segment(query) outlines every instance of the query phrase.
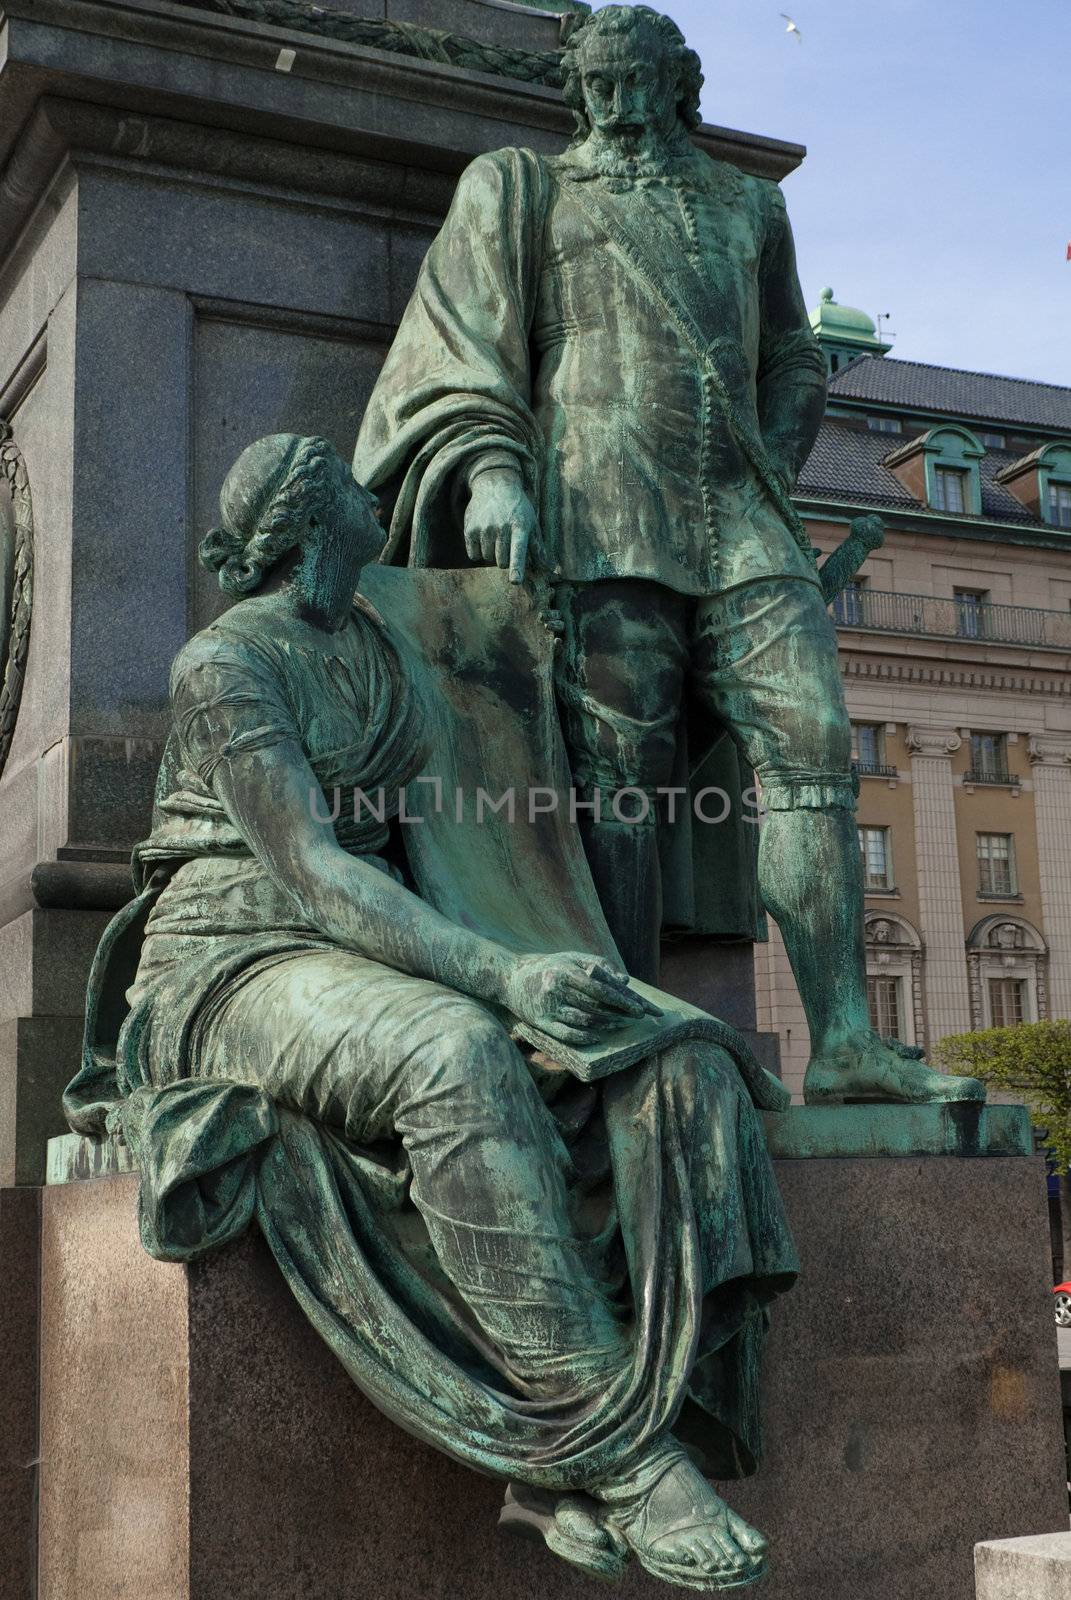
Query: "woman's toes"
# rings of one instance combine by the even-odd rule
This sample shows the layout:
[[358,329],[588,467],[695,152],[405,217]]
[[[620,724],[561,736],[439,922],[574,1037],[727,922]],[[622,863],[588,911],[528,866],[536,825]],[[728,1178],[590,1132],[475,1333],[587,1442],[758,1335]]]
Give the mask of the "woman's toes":
[[702,1537],[695,1537],[686,1542],[682,1547],[681,1555],[700,1570],[711,1570],[711,1556]]
[[749,1554],[740,1548],[728,1533],[719,1533],[712,1536],[716,1542],[722,1568],[738,1573],[744,1573],[752,1567],[753,1561]]
[[729,1512],[729,1530],[734,1540],[747,1554],[757,1557],[763,1557],[768,1549],[768,1541],[758,1530],[752,1527],[734,1513]]

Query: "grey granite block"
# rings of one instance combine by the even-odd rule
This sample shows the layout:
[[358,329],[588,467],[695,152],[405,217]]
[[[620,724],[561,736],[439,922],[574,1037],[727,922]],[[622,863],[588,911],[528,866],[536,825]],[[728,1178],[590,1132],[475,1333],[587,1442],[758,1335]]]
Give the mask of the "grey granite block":
[[705,936],[663,941],[659,984],[668,992],[708,1011],[740,1029],[754,1031],[756,1024],[755,984],[753,945],[746,941],[720,941]]
[[20,1017],[0,1025],[0,1185],[41,1184],[45,1178],[47,1141],[66,1130],[60,1096],[80,1061],[84,1018],[80,1015]]
[[979,1544],[975,1549],[976,1600],[1068,1600],[1071,1595],[1071,1533],[1064,1532],[1041,1536],[1016,1538]]
[[[495,1529],[502,1486],[459,1467],[393,1427],[365,1401],[301,1313],[256,1234],[187,1270],[150,1262],[137,1244],[134,1177],[49,1187],[43,1198],[42,1594],[46,1600],[260,1600],[267,1593],[282,1600],[457,1600],[594,1600],[605,1593],[537,1546],[513,1542]],[[972,1600],[972,1549],[979,1540],[1067,1526],[1054,1334],[1048,1297],[1043,1177],[1039,1160],[923,1159],[779,1162],[778,1172],[804,1265],[800,1285],[775,1306],[765,1373],[766,1460],[757,1478],[724,1487],[729,1501],[772,1537],[774,1563],[762,1592],[770,1600]],[[619,1592],[651,1600],[667,1591],[632,1571]],[[702,1423],[689,1436],[702,1448]]]
[[37,1404],[40,1190],[0,1188],[0,1268],[4,1277],[0,1298],[0,1350],[3,1354],[3,1377],[0,1383],[0,1600],[31,1600],[35,1594],[37,1481],[38,1473]]
[[[81,1015],[84,1008],[86,983],[90,965],[109,913],[103,910],[30,909],[0,925],[0,1021],[9,1021],[20,1015]],[[132,884],[128,884],[127,899],[132,895]]]

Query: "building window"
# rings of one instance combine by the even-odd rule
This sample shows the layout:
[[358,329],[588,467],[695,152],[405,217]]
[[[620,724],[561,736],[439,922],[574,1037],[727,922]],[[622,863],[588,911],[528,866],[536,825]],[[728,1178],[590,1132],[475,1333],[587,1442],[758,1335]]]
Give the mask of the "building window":
[[1013,1027],[1023,1021],[1027,1011],[1026,983],[1023,979],[1008,977],[990,978],[988,980],[988,992],[990,1016],[990,1025],[995,1028]]
[[868,428],[872,431],[890,434],[901,434],[903,430],[902,420],[893,417],[869,416],[867,420]]
[[893,888],[890,839],[888,828],[859,826],[858,833],[863,866],[865,892],[887,890]]
[[851,579],[833,601],[832,610],[835,621],[842,626],[862,626],[865,619],[865,595],[866,579],[857,577]]
[[987,636],[987,611],[989,600],[989,591],[958,588],[954,588],[953,595],[956,606],[956,623],[958,636],[965,638],[979,639]]
[[966,780],[981,783],[1007,783],[1009,779],[1007,759],[1007,736],[1002,733],[972,733],[970,741],[970,768],[966,775]]
[[1060,484],[1049,482],[1049,522],[1058,527],[1071,529],[1071,485]]
[[872,724],[852,723],[853,747],[852,753],[861,773],[868,774],[880,774],[886,771],[885,760],[885,730],[882,724]]
[[979,895],[1014,896],[1017,892],[1013,839],[1010,834],[980,833],[976,836],[979,874]]
[[876,976],[867,975],[867,992],[870,1026],[881,1037],[907,1041],[903,1025],[902,982],[901,977],[884,975]]
[[933,508],[954,514],[964,514],[966,510],[966,473],[964,469],[939,466],[934,466],[933,479]]
[[1002,450],[1006,448],[1006,437],[1003,433],[989,432],[981,432],[979,435],[980,442],[988,449],[995,449]]

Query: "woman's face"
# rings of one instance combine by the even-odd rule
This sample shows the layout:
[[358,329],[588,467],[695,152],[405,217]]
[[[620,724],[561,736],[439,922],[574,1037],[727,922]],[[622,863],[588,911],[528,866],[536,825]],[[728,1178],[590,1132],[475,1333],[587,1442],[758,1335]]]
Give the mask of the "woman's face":
[[340,483],[340,499],[345,527],[344,537],[352,543],[355,553],[359,551],[357,570],[378,559],[384,543],[384,534],[378,518],[378,501],[374,495],[357,483],[348,464],[337,455]]
[[306,605],[331,626],[338,626],[349,613],[361,569],[379,556],[383,543],[383,533],[376,516],[376,500],[356,482],[348,465],[335,453],[332,464],[334,478],[329,506],[322,520],[310,524],[296,578]]

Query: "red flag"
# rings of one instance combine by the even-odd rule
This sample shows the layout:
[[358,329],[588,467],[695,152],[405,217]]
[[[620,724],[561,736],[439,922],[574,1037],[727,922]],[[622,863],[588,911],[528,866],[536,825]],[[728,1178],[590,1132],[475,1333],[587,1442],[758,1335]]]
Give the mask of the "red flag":
[[1067,246],[1067,252],[1066,259],[1071,260],[1071,242],[1069,242]]

